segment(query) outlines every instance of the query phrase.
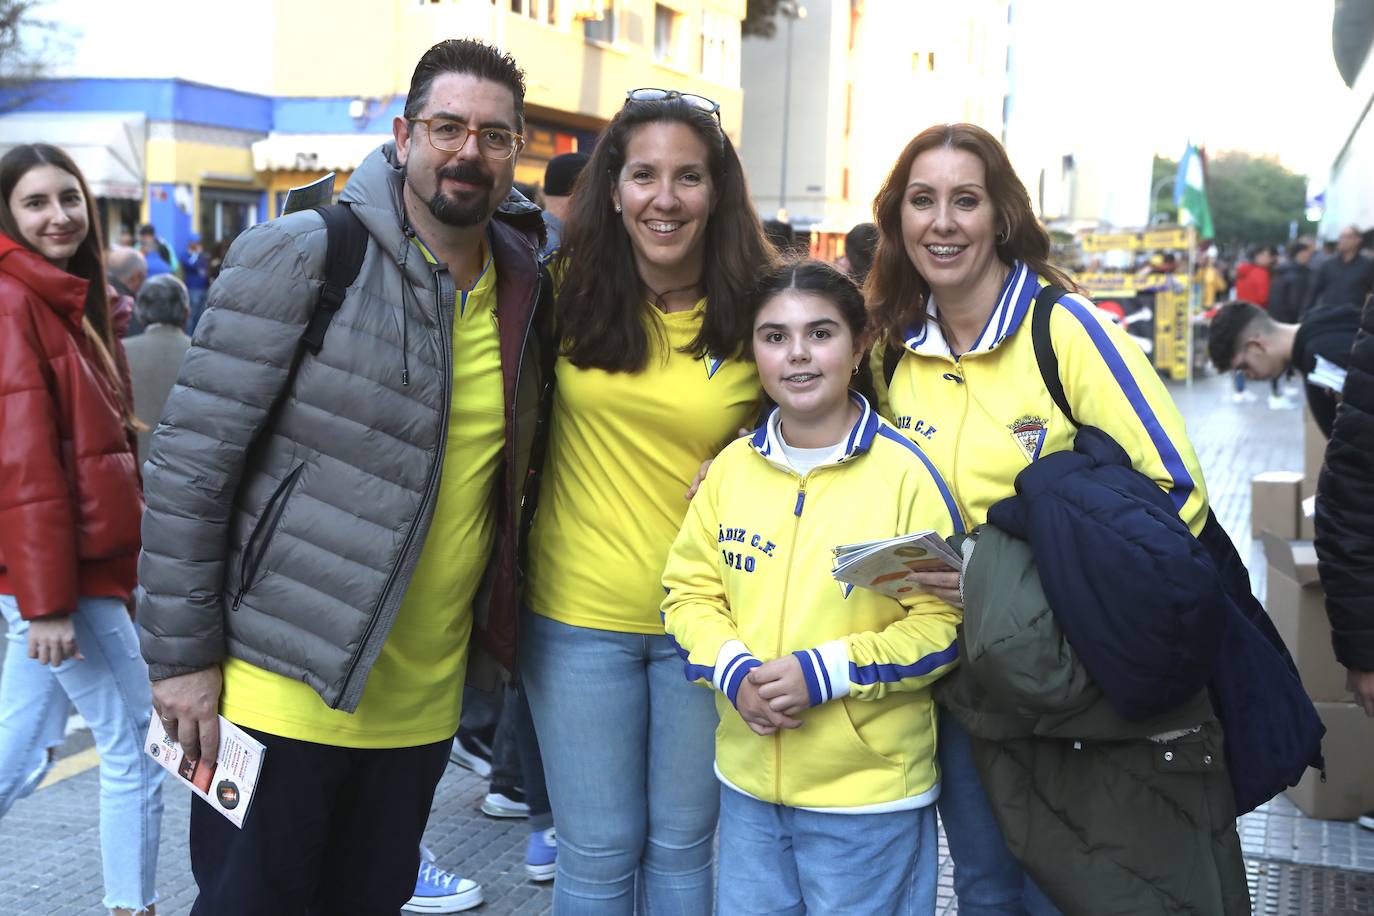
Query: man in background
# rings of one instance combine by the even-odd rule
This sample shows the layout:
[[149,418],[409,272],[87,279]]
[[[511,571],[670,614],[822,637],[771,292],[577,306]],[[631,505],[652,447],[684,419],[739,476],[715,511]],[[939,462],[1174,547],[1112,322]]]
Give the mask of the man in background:
[[552,257],[559,247],[564,227],[570,208],[572,191],[577,178],[590,158],[586,153],[574,152],[559,155],[550,160],[546,167],[543,190],[545,199],[543,217],[546,226],[547,240],[541,255],[546,260]]
[[170,273],[151,278],[142,285],[135,300],[135,313],[145,332],[127,341],[125,347],[132,378],[135,414],[146,428],[138,433],[138,454],[140,466],[146,460],[152,431],[160,417],[167,397],[174,384],[183,358],[191,340],[184,331],[189,311],[188,292],[182,281]]

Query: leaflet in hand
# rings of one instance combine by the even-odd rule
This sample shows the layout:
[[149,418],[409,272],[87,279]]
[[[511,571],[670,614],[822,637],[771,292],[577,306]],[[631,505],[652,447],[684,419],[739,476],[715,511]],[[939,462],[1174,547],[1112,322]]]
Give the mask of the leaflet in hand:
[[1339,395],[1342,391],[1348,371],[1320,355],[1316,355],[1314,369],[1304,378],[1307,383],[1332,391]]
[[237,827],[241,828],[251,802],[265,752],[265,746],[220,715],[219,720],[220,743],[216,764],[206,767],[202,762],[186,758],[182,747],[167,735],[158,716],[153,714],[145,744],[146,752],[157,762],[185,784]]
[[913,571],[946,569],[958,571],[962,570],[962,559],[935,531],[925,531],[898,537],[842,546],[834,548],[835,564],[832,575],[838,581],[874,590],[894,598],[908,598],[920,591],[920,586],[906,578]]

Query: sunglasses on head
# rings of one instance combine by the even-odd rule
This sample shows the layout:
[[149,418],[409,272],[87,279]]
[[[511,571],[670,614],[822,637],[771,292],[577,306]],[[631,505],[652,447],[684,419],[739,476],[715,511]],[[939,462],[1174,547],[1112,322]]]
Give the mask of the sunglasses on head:
[[705,113],[715,115],[719,122],[720,116],[720,103],[699,95],[688,93],[684,93],[674,90],[646,87],[629,90],[626,96],[627,101],[647,102],[668,101],[675,99],[679,99],[690,106]]

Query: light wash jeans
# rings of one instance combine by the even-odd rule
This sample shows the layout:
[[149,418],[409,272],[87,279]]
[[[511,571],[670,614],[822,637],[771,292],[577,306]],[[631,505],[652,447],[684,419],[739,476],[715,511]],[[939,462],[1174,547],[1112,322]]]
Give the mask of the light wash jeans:
[[831,916],[931,916],[935,913],[938,860],[936,813],[932,806],[912,810],[870,814],[838,814],[817,812],[766,803],[723,785],[720,789],[720,855],[717,913],[746,916],[802,916],[809,913]]
[[61,743],[69,699],[93,731],[100,759],[100,834],[106,907],[139,910],[156,902],[156,865],[162,808],[161,786],[164,770],[142,750],[151,715],[151,694],[147,668],[140,654],[135,629],[122,600],[82,597],[73,618],[77,644],[84,659],[69,658],[55,669],[27,657],[28,622],[21,618],[14,596],[0,595],[0,609],[8,625],[3,675],[0,679],[0,816],[6,814],[15,801],[33,791],[48,768],[47,749]]
[[1059,916],[1060,912],[1026,873],[1007,847],[974,765],[970,737],[955,716],[940,707],[937,744],[941,778],[941,794],[937,804],[953,863],[953,880],[960,916]]
[[559,837],[554,903],[555,916],[626,916],[638,910],[651,916],[705,916],[712,911],[712,847],[720,796],[713,769],[716,716],[712,692],[687,682],[682,661],[666,635],[647,635],[574,627],[526,611],[522,618],[520,669],[538,736]]

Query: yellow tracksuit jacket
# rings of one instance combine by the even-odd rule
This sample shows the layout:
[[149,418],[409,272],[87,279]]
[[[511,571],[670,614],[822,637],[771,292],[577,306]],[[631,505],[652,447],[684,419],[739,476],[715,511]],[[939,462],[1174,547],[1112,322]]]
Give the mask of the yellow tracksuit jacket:
[[[883,414],[922,448],[948,483],[965,525],[970,530],[985,522],[989,506],[1015,493],[1014,477],[1038,456],[1072,448],[1076,429],[1056,407],[1042,380],[1032,344],[1030,308],[1043,282],[1025,263],[1014,264],[989,320],[975,345],[956,359],[933,319],[906,334],[905,349],[886,391],[882,390],[881,353],[873,360]],[[1170,495],[1177,511],[1195,534],[1200,533],[1208,514],[1207,494],[1198,462],[1175,404],[1141,348],[1084,297],[1067,294],[1052,311],[1050,330],[1064,392],[1079,422],[1103,429],[1130,454],[1135,468],[1158,483]],[[935,316],[938,304],[931,302],[927,312]]]
[[[939,793],[935,756],[936,712],[928,686],[956,664],[958,610],[923,592],[904,603],[867,589],[845,587],[832,578],[833,547],[927,530],[946,536],[963,530],[951,494],[927,457],[857,396],[863,410],[837,458],[800,477],[782,458],[776,411],[752,436],[734,441],[714,460],[670,553],[664,577],[664,626],[684,657],[688,678],[716,688],[721,719],[716,742],[718,776],[729,785],[768,803],[850,813],[899,810],[931,804]],[[803,666],[811,702],[800,728],[760,737],[746,725],[732,706],[745,675],[762,661],[793,653]]]

